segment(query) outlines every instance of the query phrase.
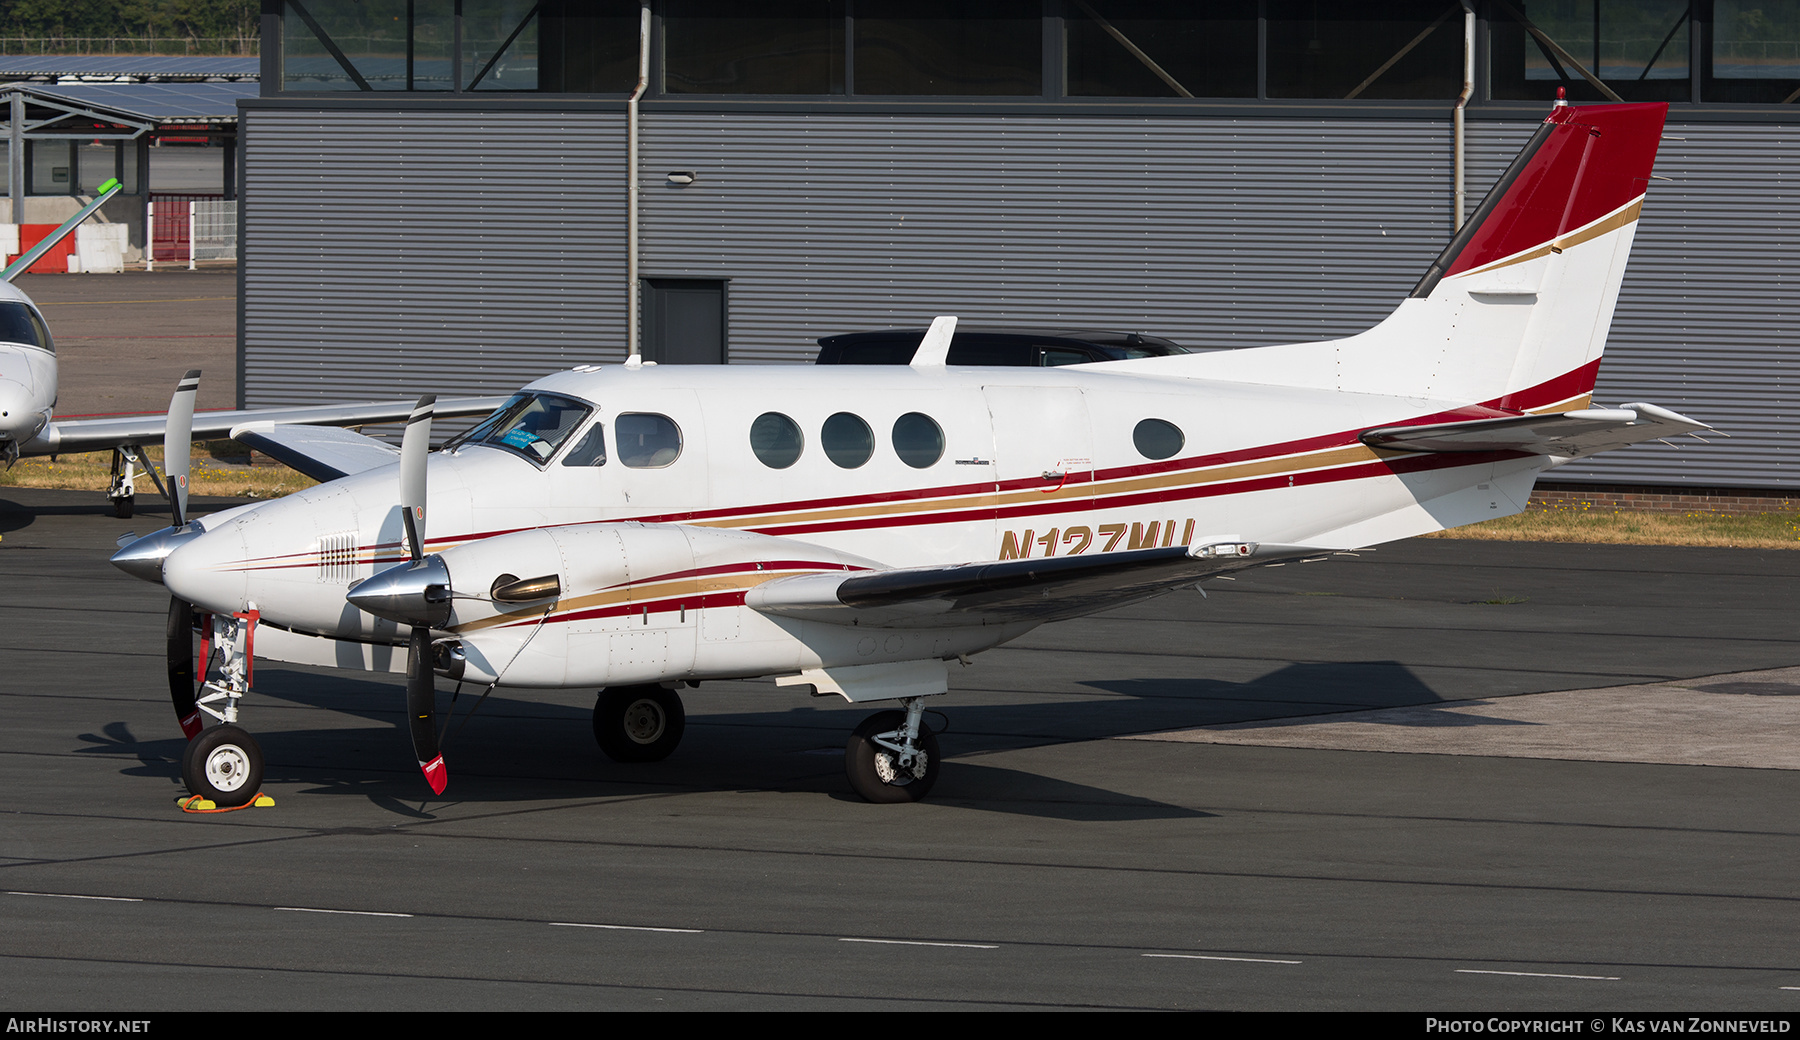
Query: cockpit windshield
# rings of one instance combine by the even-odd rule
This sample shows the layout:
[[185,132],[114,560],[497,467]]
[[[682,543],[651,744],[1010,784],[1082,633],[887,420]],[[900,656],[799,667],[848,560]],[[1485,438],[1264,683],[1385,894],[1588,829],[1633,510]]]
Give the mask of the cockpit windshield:
[[444,445],[448,449],[470,444],[484,444],[515,452],[542,467],[592,410],[590,405],[575,399],[547,393],[519,393],[475,427]]
[[0,342],[33,346],[54,353],[54,347],[48,330],[40,317],[26,303],[15,301],[0,301]]

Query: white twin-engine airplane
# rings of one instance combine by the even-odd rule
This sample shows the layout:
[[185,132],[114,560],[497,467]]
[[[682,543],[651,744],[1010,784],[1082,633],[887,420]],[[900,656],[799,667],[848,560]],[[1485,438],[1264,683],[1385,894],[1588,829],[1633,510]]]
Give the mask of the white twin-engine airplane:
[[[127,416],[57,422],[52,417],[58,396],[59,375],[53,336],[37,305],[11,282],[121,190],[118,180],[103,183],[95,199],[0,272],[0,461],[9,466],[20,457],[112,450],[113,459],[109,496],[118,517],[132,516],[137,469],[140,465],[161,490],[163,482],[141,447],[166,436],[165,415]],[[411,414],[412,402],[384,402],[241,411],[219,411],[192,415],[193,394],[186,398],[188,433],[195,438],[222,438],[248,420],[294,424],[370,425],[404,420]],[[500,399],[481,398],[452,401],[440,414],[480,415],[494,408]],[[185,482],[190,441],[183,439],[179,445],[167,445],[181,464],[171,470]],[[187,375],[197,388],[198,370]]]
[[[235,723],[251,657],[405,673],[415,755],[434,793],[447,781],[435,715],[434,677],[487,686],[601,689],[593,721],[600,748],[619,761],[659,760],[675,748],[685,724],[677,684],[763,676],[857,702],[898,701],[855,727],[845,758],[850,785],[870,801],[913,801],[931,790],[942,761],[922,706],[947,688],[948,665],[1049,622],[1107,610],[1243,568],[1343,551],[1521,511],[1538,473],[1576,457],[1707,427],[1653,405],[1589,406],[1600,358],[1666,113],[1666,105],[1558,106],[1408,298],[1376,328],[1342,340],[1044,369],[946,367],[955,318],[937,318],[908,366],[586,366],[534,381],[473,429],[428,456],[429,398],[415,411],[399,457],[349,431],[256,424],[233,434],[304,469],[348,475],[284,499],[226,510],[128,544],[113,562],[169,589],[171,690],[190,741],[182,770],[191,790],[226,805],[247,803],[261,784],[261,752]],[[190,611],[203,613],[203,654],[219,657],[218,676],[194,690]]]

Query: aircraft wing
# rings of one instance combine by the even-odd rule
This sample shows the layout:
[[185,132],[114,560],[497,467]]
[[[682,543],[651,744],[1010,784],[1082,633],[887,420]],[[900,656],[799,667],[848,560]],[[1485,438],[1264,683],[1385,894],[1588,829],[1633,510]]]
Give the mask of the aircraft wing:
[[[417,401],[394,401],[357,404],[203,412],[195,412],[192,425],[194,439],[218,439],[227,437],[234,428],[251,424],[290,424],[340,426],[357,426],[406,421]],[[163,414],[145,415],[53,422],[20,449],[23,456],[65,454],[110,449],[122,446],[161,443],[167,420]],[[486,415],[508,400],[506,396],[473,398],[439,399],[436,416]]]
[[398,447],[341,427],[296,425],[258,422],[235,427],[231,431],[232,439],[264,454],[313,479],[324,482],[398,461],[400,455]]
[[1228,572],[1291,561],[1321,558],[1339,552],[1329,548],[1248,543],[1232,541],[1104,554],[849,573],[825,572],[774,579],[748,592],[745,604],[762,613],[846,625],[886,627],[937,627],[949,624],[992,624],[1022,621],[1044,622],[1081,616],[1139,601]]
[[1541,455],[1579,458],[1643,441],[1713,429],[1707,425],[1651,404],[1631,403],[1616,409],[1595,409],[1426,425],[1382,427],[1363,432],[1359,438],[1371,447],[1414,452],[1471,452],[1516,451]]

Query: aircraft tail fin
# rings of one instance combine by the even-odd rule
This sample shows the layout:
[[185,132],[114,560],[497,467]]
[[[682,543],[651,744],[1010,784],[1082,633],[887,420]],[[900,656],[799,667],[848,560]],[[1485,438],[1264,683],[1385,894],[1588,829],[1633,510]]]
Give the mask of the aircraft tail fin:
[[1667,112],[1666,103],[1556,107],[1484,200],[1393,315],[1369,331],[1342,340],[1207,354],[1192,375],[1481,404],[1512,413],[1584,408],[1591,394]]

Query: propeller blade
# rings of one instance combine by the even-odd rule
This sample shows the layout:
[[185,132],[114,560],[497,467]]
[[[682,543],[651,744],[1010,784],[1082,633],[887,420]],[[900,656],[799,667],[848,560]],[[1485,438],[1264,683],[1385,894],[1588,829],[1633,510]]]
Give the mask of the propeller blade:
[[427,782],[434,793],[441,795],[447,786],[447,769],[439,748],[435,716],[435,690],[431,654],[430,630],[424,627],[414,627],[411,632],[407,663],[407,678],[406,693],[410,732],[416,758]]
[[427,465],[430,441],[430,432],[436,395],[426,394],[419,399],[407,424],[402,441],[400,468],[400,499],[412,559],[415,563],[422,558],[426,524]]
[[166,628],[167,644],[167,665],[171,696],[175,712],[186,737],[191,740],[202,731],[202,722],[197,705],[192,640],[193,610],[191,604],[178,598],[171,598]]
[[186,522],[192,422],[201,370],[190,370],[182,378],[172,396],[165,427],[163,471],[166,478],[165,489],[170,501],[173,515],[171,526],[180,527]]

